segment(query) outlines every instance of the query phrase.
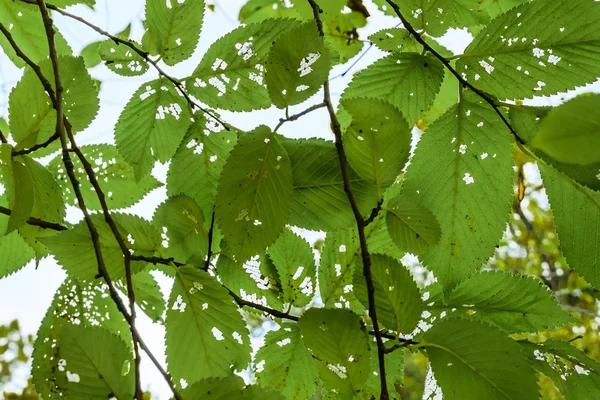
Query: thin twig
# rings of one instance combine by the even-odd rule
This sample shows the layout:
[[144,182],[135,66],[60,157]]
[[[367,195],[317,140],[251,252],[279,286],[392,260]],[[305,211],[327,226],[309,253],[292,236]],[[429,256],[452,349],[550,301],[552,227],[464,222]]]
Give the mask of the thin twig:
[[[171,82],[177,89],[185,99],[192,109],[196,108],[212,118],[216,121],[228,131],[232,129],[231,125],[224,122],[213,112],[203,107],[196,102],[188,95],[181,82],[168,74],[158,65],[158,61],[151,59],[148,52],[140,49],[131,41],[122,39],[109,33],[101,28],[78,16],[70,13],[52,4],[47,4],[48,8],[57,12],[67,17],[75,20],[89,27],[98,33],[110,39],[117,44],[126,46],[130,48],[147,62],[152,65],[159,74]],[[33,4],[35,0],[20,0],[23,2],[29,4]]]
[[519,144],[524,145],[525,141],[520,137],[507,119],[497,105],[497,103],[493,97],[473,85],[461,76],[452,66],[449,60],[444,57],[431,47],[414,28],[402,14],[398,5],[392,0],[386,0],[387,2],[393,9],[402,22],[405,29],[409,31],[415,38],[426,50],[432,54],[453,74],[463,87],[467,87],[491,106],[510,131],[512,135]]
[[323,102],[312,106],[301,112],[290,116],[286,118],[282,118],[279,120],[281,124],[282,123],[295,121],[303,116],[304,116],[312,112],[321,108],[327,107],[327,103]]
[[[37,218],[31,217],[27,220],[28,225],[37,226],[44,229],[48,229],[58,231],[63,231],[69,229],[64,226],[59,224],[46,221]],[[10,209],[0,206],[0,213],[6,215],[10,216],[12,212]]]
[[382,199],[376,204],[378,205],[374,208],[373,209],[370,215],[365,221],[364,223],[365,225],[366,226],[373,222],[377,217],[382,208],[383,203],[383,199]]
[[215,214],[214,209],[212,213],[210,227],[208,233],[208,243],[206,261],[204,266],[204,270],[207,271],[209,270],[211,258],[212,256],[213,238],[214,234]]
[[177,267],[181,267],[187,264],[177,262],[172,258],[149,257],[132,255],[131,258],[132,261],[141,261],[150,263],[155,265],[159,264],[164,265],[174,265]]
[[247,301],[243,299],[234,292],[228,289],[230,296],[234,298],[239,307],[250,307],[264,312],[278,318],[287,319],[295,321],[299,321],[299,317],[283,312],[276,310],[270,308],[259,304]]
[[[365,277],[367,289],[369,310],[369,315],[372,321],[378,350],[379,371],[381,387],[381,393],[380,400],[388,400],[389,396],[387,386],[387,381],[385,367],[385,349],[378,323],[374,295],[375,291],[371,271],[371,259],[367,244],[365,232],[365,221],[359,209],[351,187],[348,163],[342,142],[342,136],[341,127],[336,115],[331,99],[329,82],[328,80],[323,84],[324,92],[324,102],[330,115],[331,123],[335,139],[335,144],[340,164],[344,189],[354,214],[358,230],[363,266],[363,273]],[[314,0],[307,0],[312,8],[315,21],[321,37],[325,37],[320,14],[322,11]]]

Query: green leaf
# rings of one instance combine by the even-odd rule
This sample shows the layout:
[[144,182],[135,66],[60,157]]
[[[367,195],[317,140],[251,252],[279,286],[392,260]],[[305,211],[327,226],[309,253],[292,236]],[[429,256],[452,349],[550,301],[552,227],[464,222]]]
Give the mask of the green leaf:
[[590,399],[600,397],[600,374],[572,373],[566,380],[564,384],[566,388],[564,395],[567,400]]
[[186,87],[192,95],[211,107],[225,109],[232,111],[248,111],[265,108],[271,105],[268,90],[264,85],[265,75],[265,62],[272,44],[280,35],[297,26],[297,22],[291,19],[270,19],[257,24],[252,24],[238,28],[219,39],[210,47],[194,72],[186,81]]
[[102,41],[96,41],[87,45],[81,50],[80,55],[84,60],[87,69],[92,68],[100,64],[102,60],[99,54],[99,49]]
[[188,105],[168,80],[161,78],[150,82],[142,84],[129,101],[120,116],[115,128],[115,135],[116,145],[126,162],[132,166],[135,172],[136,181],[139,181],[150,172],[156,160],[166,162],[174,155],[191,121]]
[[352,121],[343,134],[343,143],[349,162],[355,171],[363,178],[375,183],[377,189],[378,199],[382,198],[383,190],[392,184],[400,174],[410,155],[411,141],[411,130],[400,112],[393,105],[377,99],[358,98],[345,100],[342,104],[344,108],[352,117]]
[[[163,319],[163,314],[165,310],[165,301],[159,287],[157,282],[149,271],[142,271],[132,276],[132,280],[136,303],[149,318],[154,322],[161,322]],[[118,282],[119,289],[127,296],[127,288],[125,282]]]
[[535,374],[529,364],[526,356],[517,343],[500,330],[477,321],[446,318],[438,322],[424,334],[424,339],[420,346],[425,347],[436,379],[442,390],[445,399],[451,400],[476,399],[538,399],[538,391]]
[[[293,198],[289,223],[293,225],[308,229],[330,231],[348,228],[355,225],[355,218],[344,190],[338,156],[333,142],[316,139],[305,139],[293,140],[281,140],[289,155],[292,164],[293,186]],[[375,186],[362,179],[350,168],[349,176],[355,198],[363,216],[368,216],[377,203],[377,194]]]
[[330,57],[329,52],[325,47],[323,40],[312,21],[301,25],[282,34],[275,42],[266,61],[267,70],[265,79],[273,104],[279,108],[285,108],[289,106],[301,103],[319,91],[323,84],[328,78],[330,63]]
[[423,206],[431,211],[441,226],[442,235],[438,244],[430,249],[423,258],[424,264],[431,268],[446,293],[466,277],[486,263],[503,234],[509,218],[511,201],[513,194],[513,149],[511,137],[493,110],[486,105],[465,100],[463,92],[463,100],[431,125],[420,141],[405,177],[403,192],[406,196],[419,194]]
[[164,256],[169,257],[184,263],[189,263],[203,266],[207,255],[208,247],[208,230],[205,224],[203,212],[194,201],[194,200],[184,195],[180,195],[168,199],[160,205],[154,215],[153,220],[154,225],[162,232],[166,240],[163,243],[164,251],[162,251]]
[[538,280],[523,275],[517,276],[507,272],[495,271],[487,271],[474,274],[461,283],[445,298],[444,303],[433,306],[436,310],[445,311],[449,314],[456,312],[462,316],[480,320],[493,324],[511,333],[530,332],[534,333],[551,328],[557,328],[570,323],[577,323],[576,319],[572,317],[561,307],[553,293]]
[[[404,386],[404,352],[399,349],[385,355],[385,361],[386,376],[388,391],[391,400],[402,400],[398,389]],[[371,371],[363,389],[363,398],[368,399],[375,399],[379,397],[381,392],[381,387],[380,370],[378,356],[378,350],[375,342],[371,342]],[[385,346],[388,347],[388,345],[393,342],[388,341]]]
[[224,248],[219,256],[216,268],[218,276],[223,285],[238,295],[245,300],[265,305],[278,310],[283,310],[283,305],[281,299],[283,295],[279,282],[279,277],[277,269],[269,257],[263,253],[244,262],[236,261],[229,249]]
[[325,388],[336,391],[337,397],[345,399],[350,399],[359,394],[369,376],[370,368],[370,351],[368,334],[362,324],[359,316],[345,310],[317,309],[313,308],[308,310],[300,319],[299,324],[305,344],[315,356],[314,362],[318,369]]
[[[145,59],[133,50],[125,45],[117,43],[109,39],[101,43],[98,47],[98,52],[99,56],[106,66],[112,71],[122,76],[139,76],[144,74],[148,71],[149,66]],[[137,43],[133,42],[136,47],[140,47]]]
[[[134,366],[131,352],[127,345],[119,338],[104,328],[80,325],[66,324],[61,330],[59,356],[64,361],[67,380],[65,385],[67,397],[78,398],[91,398],[95,399],[112,397],[121,398],[134,398]],[[125,375],[121,372],[124,368],[128,371]]]
[[[562,163],[554,159],[541,151],[530,148],[539,158],[559,171],[583,185],[588,187],[593,190],[600,191],[600,162],[589,165],[582,165]],[[510,112],[511,124],[521,138],[528,142],[534,139],[539,132],[540,124],[551,109],[550,107],[542,107],[520,106],[510,108]]]
[[444,68],[438,60],[429,56],[424,56],[414,53],[394,53],[377,61],[355,75],[353,79],[343,94],[344,99],[355,97],[366,97],[380,99],[388,102],[400,110],[410,125],[414,124],[427,110],[432,103],[441,86],[444,74]]
[[248,0],[241,8],[238,15],[238,19],[240,23],[247,24],[259,22],[271,18],[299,17],[296,9],[286,6],[285,0]]
[[[457,0],[395,0],[395,3],[398,5],[404,16],[413,27],[418,31],[423,31],[431,36],[438,37],[443,35],[447,31],[454,16]],[[396,13],[389,5],[386,0],[374,0],[374,3],[378,5],[386,14],[396,17]]]
[[[371,255],[372,264],[371,268],[375,294],[375,303],[379,322],[387,328],[399,333],[410,334],[415,328],[425,307],[418,287],[408,270],[396,260],[388,256],[380,255]],[[367,310],[369,305],[365,277],[361,274],[354,274],[354,291]]]
[[[28,5],[19,1],[9,0],[0,0],[0,20],[9,31],[23,53],[27,55],[34,63],[38,64],[49,56],[47,37],[42,18],[37,5]],[[22,68],[27,64],[18,56],[4,35],[0,35],[0,45],[4,52],[17,67]],[[55,38],[58,55],[71,55],[72,51],[68,44],[60,32],[56,31]],[[53,74],[47,75],[50,78]]]
[[301,332],[296,323],[281,324],[280,330],[269,332],[265,338],[265,344],[258,352],[255,359],[255,364],[257,372],[257,381],[260,386],[273,389],[288,399],[300,400],[309,399],[316,390],[319,379],[318,371],[313,363],[311,355],[301,338]]
[[600,239],[600,193],[592,191],[563,175],[553,168],[540,160],[538,164],[554,217],[556,228],[562,251],[569,265],[573,269],[594,287],[600,287]]
[[201,380],[190,386],[181,392],[185,399],[196,400],[254,400],[258,399],[265,400],[281,400],[285,397],[271,390],[261,388],[257,386],[250,385],[244,388],[244,381],[238,376],[234,375],[230,375],[224,378],[209,378]]
[[210,377],[224,377],[236,370],[244,370],[250,361],[250,348],[247,327],[237,307],[225,288],[206,272],[195,268],[185,266],[177,269],[175,281],[168,304],[166,323],[166,355],[170,373],[179,385],[182,379],[189,383]]
[[280,143],[278,137],[265,126],[261,126],[240,138],[225,165],[221,176],[217,193],[215,211],[217,219],[225,237],[235,256],[244,261],[257,254],[276,240],[288,221],[292,197],[292,170],[287,152]]
[[[45,399],[53,399],[60,395],[64,388],[63,384],[66,379],[65,372],[59,369],[59,342],[63,326],[76,323],[95,326],[100,325],[114,335],[118,335],[126,344],[131,342],[128,325],[108,293],[108,287],[100,282],[92,282],[86,283],[76,280],[66,279],[58,289],[51,304],[42,321],[37,333],[33,351],[32,374],[37,393]],[[102,348],[105,352],[109,349]]]
[[13,232],[0,238],[0,260],[3,260],[0,264],[0,279],[8,276],[16,272],[25,266],[35,255],[33,251],[21,236],[17,232]]
[[288,229],[285,229],[281,235],[268,250],[268,254],[277,269],[284,296],[283,301],[297,307],[304,307],[311,301],[314,296],[316,287],[316,269],[314,255],[309,243]]
[[600,74],[600,33],[595,27],[600,21],[600,5],[593,1],[577,0],[566,2],[558,0],[528,2],[512,9],[494,20],[484,29],[477,36],[461,56],[458,62],[458,71],[477,87],[502,98],[517,99],[549,95],[568,90],[595,81]]
[[578,97],[550,111],[541,123],[540,130],[530,144],[540,149],[558,161],[567,163],[588,165],[600,162],[600,118],[596,112],[600,106],[600,95],[591,95]]
[[9,218],[5,234],[9,234],[10,233],[24,224],[32,214],[34,203],[34,198],[33,179],[28,169],[21,163],[19,161],[13,160],[12,165],[13,177],[12,181],[13,185],[12,190],[12,212]]
[[420,129],[424,130],[440,117],[459,101],[459,82],[450,72],[445,71],[441,87],[434,101],[427,111],[418,122],[418,126]]
[[[323,28],[325,35],[325,42],[327,46],[332,52],[332,63],[339,64],[343,64],[349,61],[353,57],[359,54],[364,47],[364,43],[361,39],[357,30],[366,26],[367,20],[363,14],[358,12],[353,11],[348,13],[334,14],[333,17],[323,19]],[[303,3],[308,4],[305,0]]]
[[[58,262],[70,276],[80,279],[89,280],[95,279],[98,272],[98,267],[93,244],[86,222],[81,221],[71,229],[61,232],[54,236],[48,236],[40,238],[41,242],[47,246]],[[139,217],[126,214],[118,214],[112,213],[121,234],[129,248],[133,251],[132,255],[136,255],[150,257],[154,255],[157,250],[161,240],[159,234],[151,223]],[[100,236],[99,240],[105,265],[108,272],[113,279],[119,279],[125,276],[123,256],[120,248],[109,226],[105,221],[102,214],[93,214],[91,218]],[[140,271],[145,264],[139,261],[131,261],[131,268],[133,273]]]
[[369,37],[370,41],[381,50],[389,52],[401,51],[408,52],[418,52],[423,48],[410,33],[405,28],[387,28],[379,31]]
[[146,5],[146,17],[144,24],[146,31],[142,41],[143,47],[153,55],[158,55],[168,65],[172,66],[191,57],[198,43],[203,21],[205,4],[203,0],[181,0],[165,2],[164,0],[147,0]]
[[[27,67],[23,76],[11,92],[9,99],[10,127],[13,138],[18,144],[15,149],[19,150],[45,141],[55,133],[56,125],[56,113],[53,108],[50,99],[37,76],[31,68]],[[87,127],[96,116],[99,109],[98,87],[87,71],[83,59],[64,56],[58,58],[63,88],[63,94],[64,112],[72,127],[74,133],[81,131]],[[53,69],[49,59],[44,59],[38,64],[44,77],[53,77]],[[46,155],[58,148],[58,142],[52,147],[41,152],[36,152],[36,156]],[[52,86],[55,91],[54,80],[49,78]]]
[[192,198],[201,208],[205,214],[212,213],[218,183],[221,172],[230,153],[237,141],[237,136],[235,132],[226,130],[216,131],[214,124],[209,124],[203,119],[198,118],[190,127],[183,141],[172,160],[167,178],[167,195],[172,196],[184,194]]
[[[80,150],[93,167],[95,175],[105,195],[106,203],[110,209],[122,209],[136,204],[151,191],[163,185],[150,175],[144,176],[140,181],[136,182],[133,168],[127,164],[115,146],[106,144],[80,146]],[[72,158],[75,173],[79,181],[82,194],[88,209],[100,210],[101,206],[98,197],[91,184],[81,162],[76,156]],[[71,189],[71,183],[65,170],[62,160],[62,156],[58,155],[48,166],[49,170],[57,179],[62,188],[67,204],[74,206],[78,206],[77,198]]]
[[439,224],[435,216],[426,208],[419,205],[416,199],[410,199],[400,196],[398,196],[390,200],[386,208],[386,221],[387,229],[391,238],[398,247],[403,250],[417,255],[425,253],[428,248],[435,245],[439,242],[442,232]]

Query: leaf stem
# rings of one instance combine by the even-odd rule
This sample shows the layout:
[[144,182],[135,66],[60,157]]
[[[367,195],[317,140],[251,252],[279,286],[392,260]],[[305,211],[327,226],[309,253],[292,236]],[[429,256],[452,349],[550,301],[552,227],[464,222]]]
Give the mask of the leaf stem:
[[[324,91],[324,101],[330,116],[332,129],[335,137],[335,144],[340,164],[345,191],[354,214],[358,230],[363,267],[363,274],[366,281],[369,309],[369,315],[372,321],[377,345],[380,376],[381,390],[380,400],[389,400],[385,367],[385,349],[378,322],[375,301],[375,290],[371,270],[371,258],[366,239],[365,230],[365,221],[359,209],[351,187],[348,163],[346,155],[343,147],[341,127],[336,115],[331,99],[329,82],[327,79],[323,85]],[[324,37],[323,25],[320,15],[323,12],[314,0],[307,0],[312,8],[314,17],[320,36]]]

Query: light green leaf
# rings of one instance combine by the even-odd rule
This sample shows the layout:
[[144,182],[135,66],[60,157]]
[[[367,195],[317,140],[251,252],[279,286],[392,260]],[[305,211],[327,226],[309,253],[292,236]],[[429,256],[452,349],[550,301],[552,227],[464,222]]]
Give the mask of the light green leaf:
[[316,390],[319,379],[318,371],[313,363],[311,355],[302,340],[300,329],[296,323],[281,324],[280,330],[269,332],[265,338],[265,344],[258,352],[255,359],[255,363],[257,370],[257,379],[259,386],[271,388],[281,394],[287,399],[302,400],[310,398]]
[[0,238],[0,265],[0,279],[8,276],[16,272],[26,265],[35,255],[33,250],[28,245],[18,232],[13,232]]
[[381,50],[389,52],[401,51],[408,52],[418,52],[423,48],[410,33],[405,28],[387,28],[379,31],[369,37],[370,41]]
[[370,373],[370,351],[368,334],[362,324],[359,316],[345,310],[317,309],[311,308],[300,319],[299,324],[305,344],[309,348],[316,358],[313,360],[318,369],[325,388],[331,390],[336,390],[338,398],[351,399],[361,391]]
[[[364,46],[363,40],[361,40],[357,29],[362,28],[367,25],[367,18],[361,13],[353,11],[348,13],[338,13],[329,18],[323,19],[323,27],[325,35],[325,42],[327,46],[332,52],[332,64],[343,64],[349,61],[353,57],[359,54]],[[303,4],[309,4],[305,0]]]
[[[140,55],[130,48],[123,44],[119,44],[109,39],[101,43],[98,48],[98,52],[99,56],[106,66],[112,71],[122,76],[139,76],[144,74],[148,71],[149,67],[148,63]],[[133,42],[138,48],[140,47],[137,43]]]
[[576,319],[572,317],[561,307],[553,293],[537,280],[523,275],[517,276],[507,272],[495,271],[477,272],[458,285],[445,299],[444,304],[433,305],[435,310],[445,311],[449,314],[455,312],[462,316],[476,319],[491,323],[511,333],[530,332],[534,333],[551,328],[557,328],[570,323],[577,323]]
[[207,124],[206,120],[199,118],[191,125],[184,139],[172,160],[167,178],[167,195],[172,196],[184,194],[192,198],[201,208],[205,214],[212,213],[218,183],[221,172],[230,153],[237,141],[237,136],[235,132],[226,130],[216,131],[214,124]]
[[424,334],[424,339],[419,346],[426,348],[433,372],[446,400],[480,399],[499,400],[514,399],[538,399],[538,390],[534,371],[530,366],[526,356],[517,343],[500,330],[477,321],[448,318],[443,318]]
[[398,196],[390,200],[386,208],[386,221],[387,229],[391,238],[398,247],[404,251],[416,254],[424,254],[428,248],[436,245],[439,241],[442,233],[440,226],[435,216],[426,208],[419,205],[416,199],[410,199],[400,196]]
[[463,92],[463,100],[430,126],[418,145],[405,177],[403,192],[406,197],[419,194],[422,205],[431,211],[441,226],[442,235],[439,243],[428,251],[423,258],[424,264],[432,269],[445,292],[449,291],[465,278],[484,264],[493,253],[495,246],[502,236],[509,218],[511,201],[513,194],[512,139],[494,111],[486,105],[465,100]]
[[[456,10],[457,0],[395,0],[394,2],[398,5],[403,15],[417,31],[423,31],[431,36],[438,37],[444,35],[450,26]],[[386,0],[374,0],[374,3],[380,7],[386,14],[396,17],[396,13],[389,5]]]
[[444,68],[438,60],[429,56],[424,56],[414,53],[395,53],[377,61],[355,75],[353,79],[343,94],[343,98],[362,97],[377,98],[388,102],[400,110],[410,125],[414,124],[427,110],[432,103],[441,86],[444,74]]
[[569,265],[573,269],[594,287],[600,287],[600,193],[588,189],[558,172],[553,168],[540,160],[538,164],[554,217],[556,228],[562,251]]
[[[415,328],[425,307],[418,287],[408,270],[396,260],[388,256],[375,254],[371,256],[372,264],[371,268],[375,294],[375,303],[379,322],[387,328],[399,333],[410,334]],[[354,290],[363,305],[368,309],[368,302],[367,289],[363,273],[354,275]]]
[[[63,326],[76,323],[88,325],[100,325],[114,335],[118,335],[126,344],[131,342],[128,325],[108,293],[108,287],[101,282],[92,282],[86,283],[76,280],[66,279],[58,289],[51,304],[42,321],[36,336],[33,352],[32,374],[37,393],[45,399],[53,399],[64,398],[62,392],[64,388],[63,384],[66,379],[65,372],[60,370],[58,366],[60,360],[58,343],[60,339]],[[52,377],[61,379],[48,379]]]
[[[560,162],[554,159],[543,152],[534,148],[530,148],[539,158],[559,171],[583,185],[588,187],[593,190],[600,191],[600,162],[588,165],[569,164]],[[539,132],[539,127],[547,114],[552,108],[544,107],[518,106],[520,107],[510,107],[510,112],[511,124],[521,138],[529,143]]]
[[34,203],[34,198],[33,179],[28,169],[19,161],[13,159],[12,166],[13,175],[12,182],[13,186],[11,189],[12,194],[11,198],[12,212],[9,218],[5,234],[10,233],[24,224],[32,214]]
[[186,81],[186,87],[192,95],[211,107],[225,109],[232,111],[249,111],[269,107],[271,103],[267,89],[264,85],[265,73],[265,62],[270,49],[274,41],[283,33],[297,26],[298,22],[291,19],[270,19],[257,24],[252,24],[238,28],[219,39],[210,47],[194,72]]
[[92,68],[100,64],[102,60],[99,54],[99,48],[102,42],[103,41],[96,41],[87,45],[81,50],[80,55],[84,60],[86,68]]
[[422,116],[417,125],[421,130],[425,130],[435,121],[439,118],[453,106],[459,102],[459,82],[450,72],[445,71],[441,87],[434,101],[427,112]]
[[510,10],[494,20],[478,34],[458,61],[458,71],[477,87],[502,98],[517,99],[544,96],[566,91],[593,81],[600,75],[600,31],[594,28],[600,21],[600,4],[590,0],[577,0],[566,2],[558,0],[528,2]]
[[328,78],[330,63],[330,57],[329,52],[325,47],[323,40],[312,21],[301,25],[282,34],[275,42],[266,61],[267,70],[265,79],[273,104],[279,108],[285,108],[289,106],[301,103],[320,90],[323,84]]
[[573,164],[581,164],[585,165],[600,163],[600,117],[597,112],[600,107],[600,95],[592,95],[578,97],[560,106],[551,110],[541,123],[540,130],[530,144],[540,149],[558,161]]
[[191,57],[198,43],[203,21],[205,4],[203,0],[181,0],[164,2],[164,0],[147,0],[146,5],[146,17],[144,24],[146,32],[142,41],[143,47],[153,55],[158,55],[168,65],[172,66]]
[[361,177],[376,184],[378,199],[382,198],[383,190],[392,184],[400,174],[410,155],[411,141],[411,130],[400,112],[393,105],[377,99],[357,98],[342,101],[343,107],[352,116],[352,121],[343,134],[343,144],[350,164]]
[[[66,372],[65,393],[69,398],[85,398],[96,399],[113,397],[126,399],[134,397],[134,367],[131,351],[121,339],[102,327],[96,327],[80,325],[65,324],[61,330],[59,346],[59,357],[65,361],[64,368]],[[121,371],[125,369],[129,372],[124,375]]]
[[[49,54],[46,33],[39,9],[36,4],[31,5],[25,4],[19,1],[9,0],[0,0],[0,20],[9,31],[23,53],[27,55],[34,63],[38,64],[43,60],[47,58]],[[4,52],[17,67],[22,68],[27,64],[18,56],[4,35],[0,35],[0,45]],[[56,30],[55,38],[58,55],[71,55],[72,51],[62,34]],[[44,75],[50,77],[53,75]]]
[[[333,142],[316,139],[301,139],[297,140],[281,140],[289,155],[292,164],[293,184],[293,198],[289,223],[293,225],[308,229],[330,231],[348,228],[355,225],[355,219],[343,186],[343,181],[336,149]],[[351,168],[349,175],[355,198],[363,216],[368,216],[377,203],[377,193],[374,185],[360,178]]]
[[191,121],[188,105],[176,90],[164,77],[150,82],[142,84],[129,101],[120,116],[115,128],[115,138],[117,147],[125,160],[134,168],[136,180],[139,181],[150,172],[156,160],[166,162],[174,155]]
[[244,370],[250,361],[250,348],[247,328],[236,304],[219,282],[204,271],[191,267],[184,266],[177,270],[168,305],[166,321],[166,355],[170,373],[178,385],[183,378],[187,383],[210,377],[224,377],[236,370]]
[[209,378],[201,380],[190,386],[181,392],[186,400],[254,400],[258,399],[263,400],[281,400],[285,398],[274,391],[253,385],[249,385],[244,388],[244,381],[238,376],[234,375],[230,375],[224,378]]
[[[47,246],[58,262],[66,271],[69,275],[79,279],[90,280],[94,279],[98,273],[98,266],[92,240],[86,222],[82,221],[69,230],[63,231],[54,236],[48,236],[40,238],[41,242]],[[158,232],[148,221],[136,216],[125,214],[112,214],[116,222],[122,237],[126,240],[128,247],[133,250],[133,255],[152,257],[157,250],[161,240]],[[113,279],[119,279],[125,276],[123,256],[120,248],[102,214],[93,214],[92,220],[100,236],[99,240],[105,265],[108,272]],[[140,271],[145,264],[139,261],[131,261],[131,268],[133,273]]]
[[[9,99],[10,128],[13,138],[18,144],[16,148],[18,150],[43,142],[55,133],[56,125],[56,113],[53,108],[50,99],[38,78],[32,69],[27,67],[23,76],[11,92]],[[63,90],[64,112],[72,127],[74,133],[81,131],[87,127],[95,117],[99,109],[98,87],[87,71],[83,59],[64,56],[60,56],[59,61]],[[39,64],[42,74],[46,77],[53,77],[53,69],[49,59],[44,59]],[[46,155],[57,149],[57,143],[44,151],[36,151],[36,156]],[[54,80],[50,78],[50,83],[55,91]]]
[[311,301],[314,296],[316,288],[316,269],[313,251],[309,243],[288,229],[285,229],[281,235],[268,250],[268,254],[277,269],[284,296],[283,303],[289,303],[296,307],[304,307]]
[[[99,41],[93,42],[88,45],[82,50],[80,55],[83,57],[87,68],[92,68],[99,64],[104,60],[115,60],[115,55],[106,53],[111,53],[110,49],[114,49],[113,54],[120,54],[120,61],[130,61],[131,58],[123,59],[123,53],[126,47],[124,46],[118,46],[114,41],[110,40],[104,41]],[[115,35],[116,36],[123,39],[128,39],[130,35],[131,24],[128,24],[123,30]],[[107,67],[115,72],[119,73],[123,67],[116,68],[115,66],[110,63],[106,63]],[[101,58],[100,50],[103,54],[106,58]],[[107,43],[113,43],[111,45]]]
[[292,197],[292,171],[289,158],[286,151],[275,134],[267,126],[261,126],[240,138],[225,165],[221,176],[217,193],[215,211],[217,220],[230,247],[239,261],[244,261],[257,254],[276,240],[288,221]]
[[296,9],[286,6],[285,0],[248,0],[241,8],[238,15],[238,19],[240,23],[247,24],[259,22],[271,18],[287,18],[285,17],[299,18],[299,14],[297,13]]
[[[81,151],[94,168],[95,175],[105,195],[106,203],[110,209],[121,209],[138,203],[146,194],[162,185],[151,175],[146,175],[140,181],[136,182],[133,168],[125,162],[115,146],[106,144],[80,146]],[[101,206],[97,195],[92,186],[80,160],[75,156],[72,160],[74,167],[87,208],[94,210],[100,210]],[[49,170],[57,179],[63,190],[67,204],[78,206],[77,198],[71,189],[71,184],[64,167],[60,154],[48,166]]]
[[172,258],[180,262],[203,266],[207,255],[208,239],[208,230],[205,224],[203,212],[194,201],[194,200],[184,195],[180,195],[168,199],[160,205],[154,215],[153,220],[154,225],[166,236],[167,243],[163,243],[164,250],[162,252],[164,256]]
[[[165,301],[158,285],[158,284],[150,272],[145,270],[132,275],[132,280],[136,303],[149,318],[154,322],[162,322],[165,309]],[[127,297],[127,287],[123,280],[117,284],[119,288]]]

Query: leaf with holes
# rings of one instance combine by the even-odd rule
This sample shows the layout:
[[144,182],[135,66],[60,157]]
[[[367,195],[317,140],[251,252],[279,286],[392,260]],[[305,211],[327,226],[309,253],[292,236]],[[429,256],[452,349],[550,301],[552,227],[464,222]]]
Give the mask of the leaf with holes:
[[271,19],[255,24],[251,24],[238,28],[219,39],[208,49],[200,63],[191,76],[186,79],[186,86],[190,93],[201,101],[212,107],[236,111],[248,111],[270,107],[271,103],[268,91],[264,85],[265,75],[265,62],[274,41],[281,35],[291,29],[298,26],[298,22],[291,19]]
[[359,316],[345,310],[317,309],[313,308],[304,313],[298,324],[300,328],[304,342],[314,356],[314,361],[326,389],[335,391],[340,398],[348,399],[352,398],[360,392],[368,377],[370,370],[370,357],[369,338]]
[[509,217],[511,199],[513,195],[512,138],[489,105],[468,101],[463,93],[461,102],[432,124],[417,146],[416,153],[406,174],[402,193],[407,196],[419,194],[422,206],[430,210],[440,224],[442,234],[439,243],[431,248],[423,258],[424,264],[431,268],[447,293],[465,278],[484,264],[492,254],[504,231]]
[[395,53],[377,61],[355,75],[353,79],[342,95],[343,99],[358,97],[366,97],[380,99],[388,102],[400,110],[410,125],[414,124],[427,110],[432,103],[441,86],[444,74],[443,65],[436,59],[429,56],[424,56],[414,53]]
[[[445,318],[437,323],[424,334],[423,340],[419,346],[426,349],[436,379],[442,390],[446,400],[478,399],[503,400],[510,399],[531,399],[538,398],[538,390],[534,371],[529,364],[526,355],[515,341],[507,336],[503,331],[483,323],[472,320]],[[507,374],[507,369],[513,373]]]
[[413,254],[424,254],[428,248],[434,246],[439,242],[441,235],[441,229],[436,217],[432,214],[430,210],[419,205],[416,198],[409,199],[401,196],[398,196],[390,200],[386,208],[386,223],[390,236],[394,242],[400,249]]
[[502,98],[515,99],[530,98],[534,96],[545,96],[565,91],[595,81],[600,74],[600,32],[595,28],[600,21],[600,4],[591,0],[577,0],[566,2],[558,0],[528,2],[511,9],[494,20],[482,30],[459,58],[457,69],[470,82],[485,91]]
[[127,163],[133,167],[135,174],[136,181],[140,181],[145,176],[149,174],[156,160],[166,162],[174,155],[190,124],[190,115],[187,103],[171,84],[164,77],[141,85],[129,101],[120,116],[115,128],[115,137],[117,148]]
[[[110,39],[101,43],[98,48],[98,53],[100,58],[109,69],[119,75],[124,76],[139,76],[145,74],[149,68],[147,61],[132,49],[123,44],[116,43]],[[132,43],[139,48],[138,44],[134,42]]]
[[198,43],[203,21],[205,4],[203,0],[147,0],[146,5],[146,17],[144,23],[146,31],[142,41],[143,47],[153,55],[157,55],[168,65],[172,66],[191,57]]
[[281,394],[287,399],[302,400],[310,398],[315,393],[319,379],[318,371],[313,363],[311,355],[302,340],[301,333],[297,323],[283,323],[279,330],[270,332],[265,336],[265,344],[256,355],[255,362],[258,384],[263,387],[270,388]]
[[240,261],[244,261],[257,254],[276,240],[288,221],[292,197],[292,171],[288,155],[277,136],[265,126],[261,126],[240,138],[225,165],[220,180],[216,200],[215,214],[227,242]]
[[316,269],[314,255],[309,243],[288,229],[285,229],[275,243],[266,251],[277,269],[284,296],[283,301],[297,307],[304,307],[311,301],[315,294],[316,284]]
[[[244,321],[233,299],[214,277],[203,271],[192,267],[185,266],[177,269],[174,283],[168,304],[166,323],[166,355],[170,373],[178,385],[184,380],[189,383],[211,377],[224,377],[236,370],[244,370],[250,361],[249,334]],[[195,339],[191,341],[186,339],[191,337]]]
[[383,190],[392,184],[400,174],[410,155],[411,132],[409,127],[402,115],[395,107],[390,104],[380,100],[364,98],[346,99],[342,104],[344,108],[352,117],[352,121],[343,134],[343,143],[349,162],[357,173],[363,178],[376,184],[378,199],[382,198]]
[[314,23],[310,22],[301,25],[282,34],[275,42],[266,61],[267,70],[265,79],[273,104],[279,108],[285,108],[289,106],[301,103],[317,92],[328,78],[330,63],[330,55]]

